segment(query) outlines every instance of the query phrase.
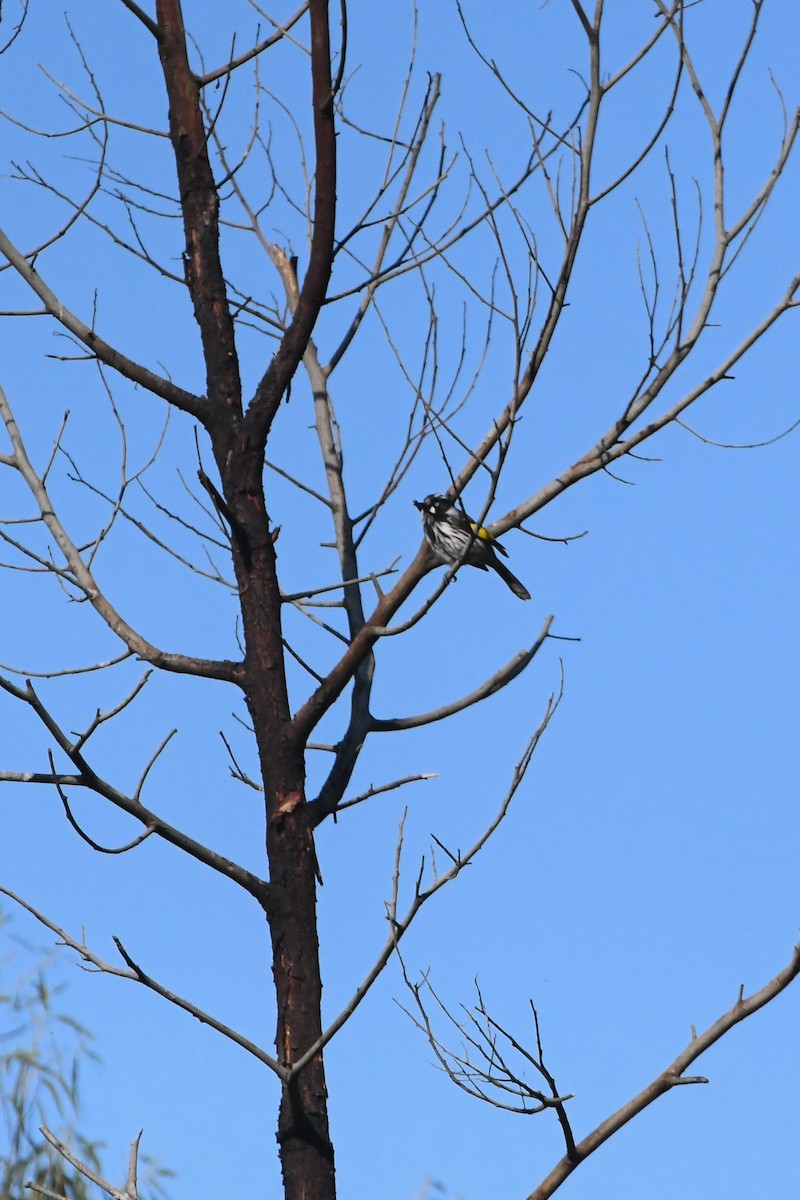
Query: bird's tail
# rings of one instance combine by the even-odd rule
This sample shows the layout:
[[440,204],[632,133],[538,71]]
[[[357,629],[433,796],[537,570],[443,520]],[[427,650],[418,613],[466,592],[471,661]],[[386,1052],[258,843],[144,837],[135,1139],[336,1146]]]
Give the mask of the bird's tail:
[[501,562],[495,559],[490,564],[516,596],[523,600],[531,600],[530,593],[516,576]]

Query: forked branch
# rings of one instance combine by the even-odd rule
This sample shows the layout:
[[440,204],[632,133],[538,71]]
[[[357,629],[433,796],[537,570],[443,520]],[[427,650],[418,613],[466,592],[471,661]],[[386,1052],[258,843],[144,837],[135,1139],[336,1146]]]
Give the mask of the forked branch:
[[[42,476],[35,469],[29,457],[20,431],[4,391],[0,385],[0,411],[12,448],[12,455],[3,457],[4,464],[17,470],[35,501],[41,519],[64,557],[66,569],[62,571],[89,602],[113,633],[138,657],[165,670],[234,682],[242,679],[241,665],[233,662],[209,660],[167,652],[157,648],[126,622],[101,589],[78,548],[59,518]],[[52,566],[54,573],[62,569]]]
[[[139,793],[155,757],[151,758],[143,773],[136,793],[132,796],[125,794],[95,772],[88,763],[81,749],[82,742],[71,739],[42,701],[28,679],[23,689],[0,676],[0,689],[31,708],[76,769],[78,779],[82,786],[92,791],[141,823],[149,834],[154,833],[198,861],[234,882],[256,898],[266,908],[270,901],[270,886],[254,874],[165,821],[139,800]],[[72,776],[54,773],[52,769],[47,780],[43,779],[44,773],[0,773],[0,782],[51,783],[61,787],[74,786]]]
[[[126,1186],[123,1190],[115,1186],[82,1160],[46,1127],[42,1125],[39,1132],[58,1154],[89,1182],[94,1184],[114,1200],[139,1200],[138,1185],[138,1157],[141,1131],[130,1146],[128,1173]],[[69,1200],[66,1196],[42,1185],[29,1181],[25,1186],[33,1192],[51,1200]]]
[[[476,981],[477,1003],[472,1009],[461,1004],[462,1016],[457,1016],[450,1011],[432,985],[427,971],[419,983],[412,982],[399,952],[405,985],[413,998],[416,1011],[403,1010],[426,1037],[440,1067],[456,1086],[470,1095],[504,1111],[527,1116],[555,1109],[567,1137],[571,1143],[571,1130],[564,1105],[573,1096],[560,1094],[552,1074],[545,1065],[538,1014],[532,1005],[537,1041],[536,1054],[528,1050],[490,1015],[480,989]],[[456,1050],[447,1045],[435,1031],[427,1000],[426,992],[459,1038],[462,1049]],[[524,1073],[524,1066],[532,1067],[548,1086],[547,1092],[530,1084]],[[508,1050],[514,1052],[522,1061],[522,1070],[513,1063]]]
[[309,262],[290,325],[257,388],[248,409],[245,421],[248,434],[263,446],[282,397],[304,354],[326,295],[332,267],[335,227],[337,159],[334,114],[334,95],[331,71],[331,51],[327,0],[310,0],[312,100],[315,149],[316,153],[313,228]]
[[349,1020],[382,973],[399,943],[424,905],[444,887],[453,881],[475,860],[507,815],[512,801],[526,774],[536,750],[563,697],[563,673],[559,691],[550,696],[544,716],[528,742],[522,755],[514,767],[511,782],[496,814],[466,851],[453,854],[444,848],[438,839],[433,839],[449,858],[450,864],[444,871],[437,870],[434,850],[431,851],[430,877],[423,883],[426,867],[424,860],[419,868],[412,897],[405,912],[400,912],[400,886],[405,817],[401,823],[396,850],[391,897],[386,906],[390,932],[386,942],[372,967],[347,1004],[323,1032],[321,1036],[292,1066],[292,1074],[297,1074],[317,1055]]
[[202,420],[206,410],[205,399],[183,389],[126,356],[99,336],[96,331],[70,310],[52,290],[2,229],[0,229],[0,251],[42,302],[47,313],[53,317],[71,334],[89,349],[93,356],[134,383],[139,385],[178,408]]
[[708,1082],[703,1076],[687,1077],[685,1073],[691,1064],[739,1023],[748,1018],[783,992],[800,973],[800,943],[795,948],[788,965],[760,989],[748,997],[744,996],[742,987],[733,1006],[701,1034],[695,1034],[687,1046],[663,1072],[634,1097],[599,1125],[567,1154],[529,1196],[527,1200],[548,1200],[577,1167],[605,1142],[656,1100],[676,1086]]
[[145,972],[131,958],[118,938],[113,939],[127,969],[116,966],[105,961],[88,948],[84,938],[79,942],[20,896],[5,887],[0,886],[0,892],[24,909],[59,938],[60,943],[72,950],[93,969],[99,972],[139,983],[216,1031],[250,1054],[272,1070],[282,1079],[286,1077],[285,1070],[278,1061],[260,1047],[189,1000],[174,993]]

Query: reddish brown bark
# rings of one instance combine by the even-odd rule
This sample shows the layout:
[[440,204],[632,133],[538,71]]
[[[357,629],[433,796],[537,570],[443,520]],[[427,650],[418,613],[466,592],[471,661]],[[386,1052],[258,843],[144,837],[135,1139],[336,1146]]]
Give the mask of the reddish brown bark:
[[[277,1013],[276,1045],[279,1060],[289,1068],[321,1035],[321,983],[316,915],[317,864],[305,790],[304,744],[293,731],[287,691],[275,551],[263,487],[263,448],[282,396],[300,362],[325,297],[331,270],[335,214],[336,154],[327,0],[311,2],[312,93],[316,154],[314,225],[309,263],[292,320],[244,417],[238,362],[219,249],[219,202],[210,165],[198,82],[189,66],[180,0],[157,0],[160,54],[170,104],[170,132],[176,163],[184,221],[186,277],[201,338],[207,377],[207,408],[201,415],[210,437],[220,476],[240,600],[245,648],[244,689],[257,743],[264,787],[269,891],[262,899],[270,930]],[[333,1150],[329,1135],[324,1065],[320,1053],[282,1091],[277,1130],[286,1200],[333,1200],[335,1193]]]
[[157,17],[161,33],[158,44],[169,104],[169,125],[177,172],[185,238],[184,270],[201,338],[206,371],[209,414],[218,417],[226,412],[237,418],[241,413],[241,388],[232,317],[228,303],[219,249],[219,200],[208,154],[207,137],[200,100],[200,89],[189,65],[180,0],[157,0]]
[[337,154],[334,116],[334,96],[330,65],[330,38],[327,0],[310,0],[312,99],[315,151],[313,230],[309,260],[291,323],[259,384],[248,410],[246,420],[250,435],[261,444],[265,441],[283,395],[302,358],[326,295],[332,267],[336,209]]

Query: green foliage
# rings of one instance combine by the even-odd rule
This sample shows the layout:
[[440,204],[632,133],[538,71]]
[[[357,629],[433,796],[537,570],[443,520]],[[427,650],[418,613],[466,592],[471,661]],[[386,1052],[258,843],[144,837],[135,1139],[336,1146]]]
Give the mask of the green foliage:
[[63,1195],[82,1200],[90,1195],[88,1182],[53,1151],[40,1132],[42,1124],[53,1130],[86,1164],[99,1169],[98,1145],[79,1134],[74,1126],[79,1112],[81,1067],[85,1061],[97,1058],[92,1048],[92,1034],[59,1008],[64,985],[52,986],[48,978],[52,971],[52,955],[42,956],[17,938],[11,939],[4,928],[5,939],[13,948],[0,958],[0,1189],[1,1200],[16,1200],[24,1195],[25,1184],[31,1182]]
[[[101,1193],[77,1169],[56,1153],[40,1131],[44,1124],[83,1163],[102,1176],[99,1153],[103,1143],[89,1140],[78,1129],[81,1073],[85,1063],[98,1060],[91,1032],[62,1010],[61,1000],[66,984],[52,984],[55,952],[44,954],[8,933],[8,920],[0,912],[0,934],[7,949],[0,957],[0,1200],[18,1200],[36,1193],[24,1189],[31,1183],[70,1200],[87,1200]],[[146,1179],[139,1195],[163,1196],[163,1181],[170,1173],[150,1160],[144,1161]]]

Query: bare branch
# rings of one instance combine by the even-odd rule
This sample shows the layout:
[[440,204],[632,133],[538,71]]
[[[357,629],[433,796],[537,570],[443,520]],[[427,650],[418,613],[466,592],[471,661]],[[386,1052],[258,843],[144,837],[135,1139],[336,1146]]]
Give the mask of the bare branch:
[[70,333],[86,346],[92,355],[130,380],[170,403],[200,419],[206,413],[206,404],[204,399],[180,388],[169,380],[155,374],[126,356],[106,342],[91,328],[65,306],[13,244],[4,231],[0,228],[0,251],[40,299],[49,313]]
[[232,59],[223,66],[202,75],[197,76],[197,82],[200,87],[204,87],[220,78],[228,76],[239,67],[251,61],[283,39],[294,26],[308,10],[309,6],[308,0],[306,0],[282,26],[267,16],[277,31],[239,56]]
[[555,616],[549,615],[535,643],[528,650],[519,652],[477,689],[456,701],[425,713],[412,716],[386,719],[372,718],[370,728],[375,731],[390,731],[414,728],[444,719],[485,699],[502,689],[525,670],[547,638]]
[[[71,826],[84,842],[97,852],[105,854],[114,855],[125,853],[139,846],[155,831],[153,827],[149,827],[135,839],[121,847],[110,848],[101,846],[85,832],[74,817],[64,790],[65,777],[56,773],[52,751],[47,751],[51,767],[51,782],[56,789],[68,820]],[[86,786],[86,781],[81,780],[82,785]]]
[[[567,1133],[572,1136],[564,1105],[573,1096],[559,1094],[552,1075],[544,1064],[538,1018],[534,1010],[538,1050],[538,1057],[527,1050],[491,1017],[476,982],[478,1004],[471,1010],[461,1005],[466,1017],[458,1018],[449,1010],[433,987],[428,973],[424,973],[420,983],[411,983],[403,957],[398,950],[404,981],[416,1004],[417,1015],[400,1006],[426,1038],[440,1067],[455,1085],[468,1094],[503,1111],[529,1116],[555,1108]],[[462,1050],[455,1050],[447,1046],[435,1032],[423,994],[429,992],[436,1006],[462,1040]],[[501,1045],[501,1039],[544,1078],[550,1089],[550,1094],[533,1087],[507,1057]]]
[[[122,977],[133,979],[191,1015],[202,1023],[206,1024],[260,1061],[282,1079],[286,1077],[285,1068],[273,1057],[256,1044],[189,1001],[172,992],[143,971],[130,957],[119,939],[115,936],[113,939],[121,956],[131,971],[123,972],[118,969],[112,972]],[[100,970],[108,970],[107,966],[103,965]]]
[[336,206],[336,147],[327,0],[308,0],[311,24],[313,111],[316,157],[313,233],[308,266],[290,324],[250,403],[245,420],[249,433],[263,445],[283,395],[304,353],[326,295],[332,265]]
[[203,119],[199,85],[190,69],[180,0],[156,0],[156,12],[161,35],[158,48],[169,100],[170,135],[178,174],[185,241],[185,265],[187,282],[201,339],[207,378],[208,400],[192,411],[195,416],[229,421],[241,415],[241,385],[232,316],[228,302],[219,249],[219,199],[208,155],[208,138]]
[[121,2],[148,30],[158,41],[161,37],[161,31],[157,23],[143,11],[139,5],[133,0],[121,0]]
[[366,801],[377,795],[392,791],[411,783],[427,780],[440,777],[438,772],[409,775],[386,784],[376,786],[372,785],[365,792],[341,802],[337,807],[337,813]]
[[[132,1193],[128,1191],[121,1191],[106,1180],[76,1155],[43,1124],[40,1131],[48,1143],[55,1149],[58,1154],[82,1175],[97,1186],[115,1200],[137,1200],[137,1193]],[[25,1186],[37,1194],[61,1200],[66,1200],[60,1194],[34,1183],[29,1183]],[[138,1137],[134,1143],[138,1148]]]
[[81,751],[90,738],[101,725],[117,716],[127,708],[137,698],[149,681],[152,675],[152,671],[146,671],[130,692],[120,702],[103,712],[97,708],[94,717],[83,733],[78,736],[73,744],[74,750]]
[[131,627],[116,610],[100,589],[77,547],[61,524],[43,481],[32,466],[15,419],[2,387],[0,385],[0,409],[13,449],[13,463],[27,485],[39,509],[42,520],[55,540],[67,563],[66,574],[89,601],[111,630],[139,657],[165,670],[227,680],[233,682],[241,679],[241,665],[232,662],[208,660],[165,652],[157,648]]
[[703,435],[683,421],[676,417],[675,423],[706,445],[724,449],[756,449],[770,446],[784,439],[800,427],[800,418],[776,435],[765,440],[745,443],[731,443],[714,440]]
[[604,1143],[647,1107],[674,1087],[683,1084],[708,1082],[702,1077],[686,1078],[685,1073],[689,1066],[736,1025],[762,1008],[787,988],[800,973],[800,945],[797,945],[788,965],[760,989],[748,997],[744,997],[741,990],[736,1002],[732,1007],[702,1033],[694,1036],[688,1045],[663,1072],[634,1097],[599,1125],[585,1138],[576,1144],[571,1155],[565,1156],[529,1196],[528,1200],[547,1200],[579,1165]]
[[66,668],[45,672],[37,672],[15,667],[4,663],[0,663],[0,670],[28,678],[46,678],[46,679],[83,674],[105,670],[110,667],[116,666],[132,657],[132,652],[127,650],[116,657],[87,665],[82,667]]
[[514,769],[511,782],[496,815],[466,851],[453,857],[451,867],[444,874],[435,873],[426,887],[422,886],[424,862],[420,867],[413,897],[404,915],[399,914],[399,885],[404,826],[401,822],[396,852],[392,899],[387,904],[387,917],[390,928],[389,936],[373,966],[348,1003],[324,1031],[321,1036],[291,1067],[291,1074],[297,1074],[315,1057],[351,1017],[382,972],[403,937],[425,903],[473,862],[506,816],[514,796],[525,776],[539,742],[563,698],[563,673],[559,693],[550,696],[543,719],[530,739]]
[[[351,579],[345,579],[341,582],[314,588],[310,588],[298,593],[282,594],[282,603],[294,603],[300,600],[310,599],[319,595],[350,588],[354,585],[366,583],[376,583],[377,580],[396,573],[397,558],[390,566],[380,571],[370,573],[366,575]],[[339,601],[336,605],[341,606],[343,602]]]
[[[44,705],[28,680],[23,690],[0,676],[0,689],[30,706],[61,749],[75,766],[85,786],[140,822],[144,827],[238,885],[255,897],[265,908],[272,902],[269,885],[244,868],[207,847],[163,820],[136,798],[127,796],[97,774],[89,765],[82,754]],[[0,782],[42,782],[39,775],[28,776],[19,774],[12,777],[0,774]],[[70,784],[69,777],[58,775],[54,781],[52,771],[48,781]]]
[[[355,315],[325,368],[326,378],[333,372],[355,336],[374,298],[375,292],[383,274],[385,261],[393,236],[406,209],[407,200],[423,148],[427,140],[430,124],[441,93],[441,77],[435,74],[430,84],[412,145],[406,157],[405,172],[392,210],[382,222],[382,232],[370,272],[370,279]],[[444,178],[443,167],[440,159],[439,172],[424,215],[416,220],[417,227],[421,229],[435,199],[439,184]],[[352,237],[358,228],[364,228],[364,217],[357,227],[348,237]],[[410,249],[410,238],[406,245]],[[395,149],[393,143],[390,154]]]
[[11,46],[22,32],[29,10],[30,0],[21,0],[20,6],[21,12],[18,20],[12,31],[6,41],[0,47],[0,55],[4,54]]
[[84,961],[101,973],[140,983],[177,1007],[182,1009],[201,1022],[208,1025],[270,1068],[281,1078],[285,1078],[285,1071],[281,1064],[257,1045],[189,1001],[166,988],[144,972],[129,956],[117,937],[112,938],[129,970],[125,970],[104,961],[89,949],[84,939],[77,941],[37,909],[11,890],[0,885],[0,892],[32,915],[37,921],[56,934],[62,944],[75,952]]
[[128,1178],[127,1189],[128,1195],[134,1197],[138,1195],[138,1161],[139,1147],[143,1131],[141,1130],[131,1145],[129,1155]]

